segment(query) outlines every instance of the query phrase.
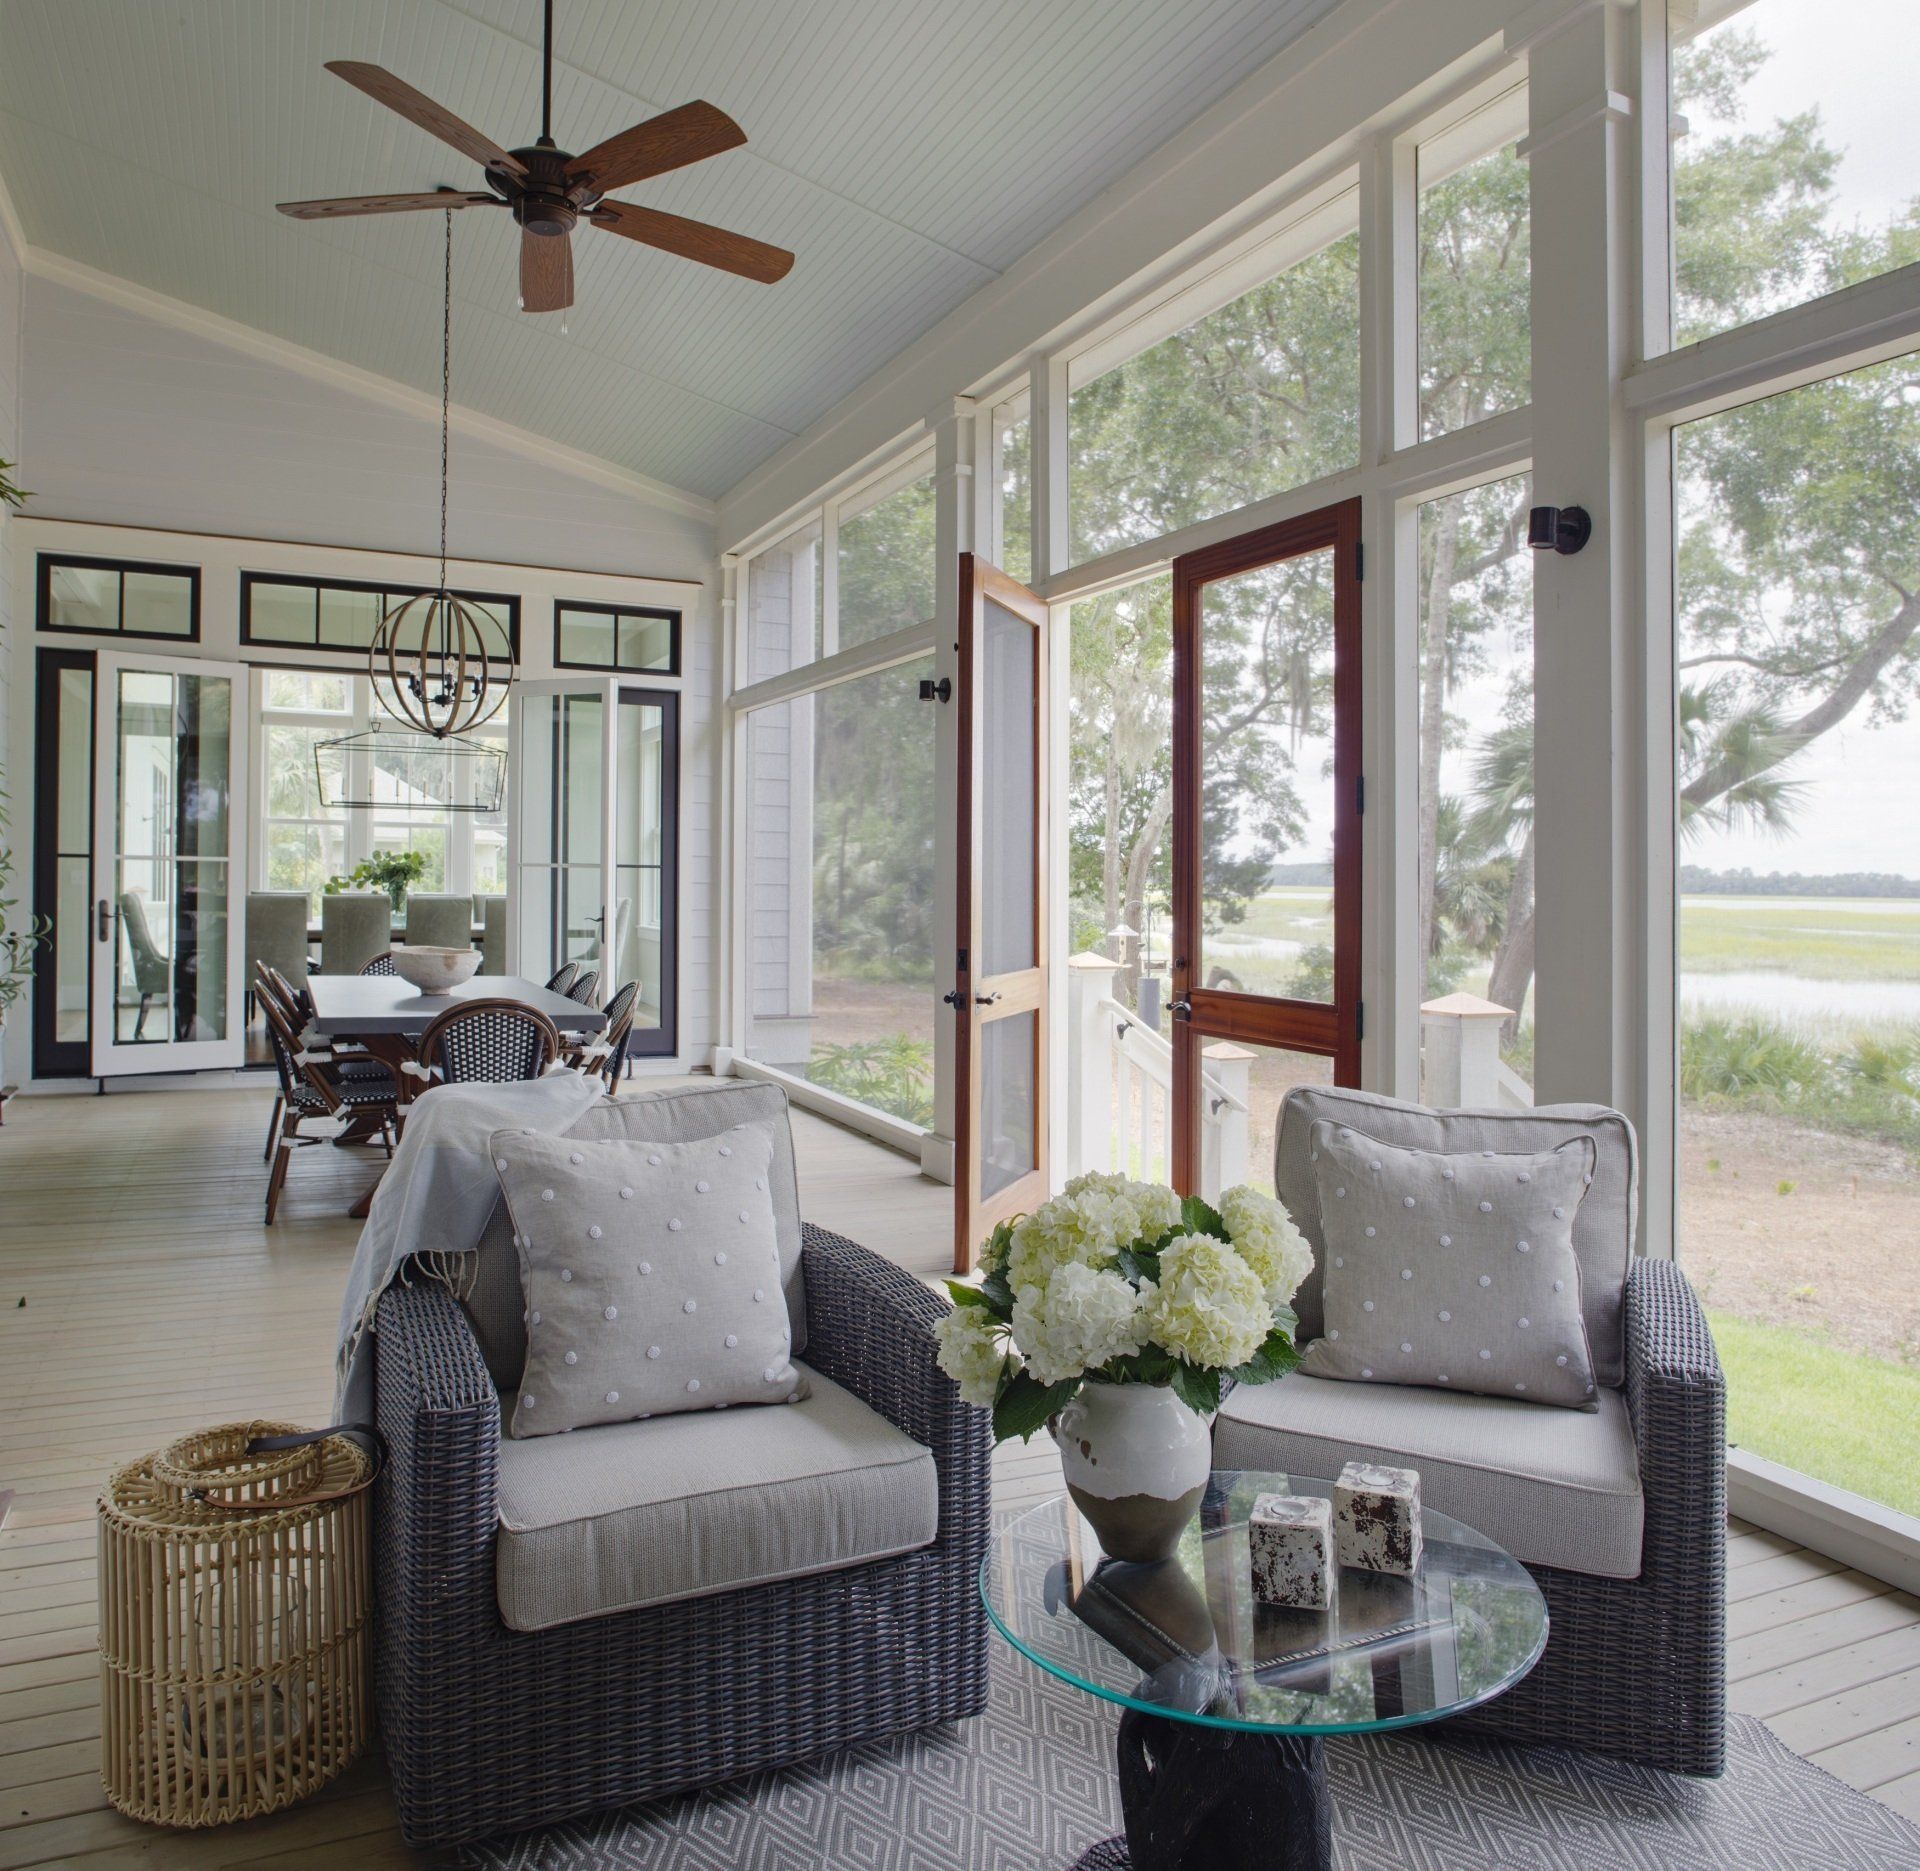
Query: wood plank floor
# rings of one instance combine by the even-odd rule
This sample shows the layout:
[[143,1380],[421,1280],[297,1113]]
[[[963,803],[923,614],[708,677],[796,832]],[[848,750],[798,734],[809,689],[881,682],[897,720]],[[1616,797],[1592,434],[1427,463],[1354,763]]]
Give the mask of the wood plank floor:
[[[267,1092],[119,1092],[105,1098],[24,1098],[9,1105],[0,1145],[0,1492],[15,1491],[0,1537],[0,1868],[56,1862],[200,1866],[352,1864],[359,1871],[423,1862],[400,1846],[377,1752],[313,1800],[273,1819],[202,1835],[156,1833],[107,1808],[98,1785],[93,1501],[109,1468],[203,1422],[250,1415],[325,1422],[340,1287],[358,1230],[344,1212],[376,1171],[368,1153],[314,1148],[296,1158],[277,1227],[260,1225]],[[1920,1821],[1920,1602],[1767,1533],[1736,1525],[1731,1549],[1732,1703],[1769,1721],[1789,1744]],[[804,1208],[810,1218],[849,1234],[930,1280],[945,1270],[951,1192],[922,1178],[909,1160],[804,1112],[794,1113]],[[1016,1505],[1058,1490],[1058,1460],[1042,1440],[1001,1451],[995,1470],[996,1501]]]

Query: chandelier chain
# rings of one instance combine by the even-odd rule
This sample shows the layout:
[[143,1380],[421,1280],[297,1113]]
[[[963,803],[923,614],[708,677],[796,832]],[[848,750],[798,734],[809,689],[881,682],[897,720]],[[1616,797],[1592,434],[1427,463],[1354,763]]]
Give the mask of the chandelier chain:
[[447,584],[447,566],[451,316],[452,210],[444,211],[445,233],[443,275],[443,314],[442,401],[440,447],[440,509],[439,584],[443,591]]

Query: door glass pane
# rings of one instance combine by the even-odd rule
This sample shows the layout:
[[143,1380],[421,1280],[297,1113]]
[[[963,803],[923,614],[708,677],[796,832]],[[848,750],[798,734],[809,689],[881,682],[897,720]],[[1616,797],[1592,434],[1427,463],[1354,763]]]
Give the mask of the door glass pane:
[[116,710],[115,801],[117,930],[113,1036],[120,1045],[217,1040],[226,1037],[227,942],[230,876],[228,854],[231,694],[230,679],[126,669],[120,673]]
[[193,632],[192,581],[185,575],[129,571],[124,574],[122,627],[125,631],[188,638]]
[[1675,343],[1685,344],[1910,263],[1916,257],[1913,177],[1920,157],[1920,135],[1911,106],[1911,13],[1893,0],[1850,0],[1827,6],[1811,0],[1669,0],[1672,96],[1672,219]]
[[54,1040],[63,1044],[83,1044],[90,1038],[93,804],[93,675],[89,669],[66,668],[59,670],[57,700],[57,754],[54,819],[56,843],[52,946]]
[[1037,893],[1039,776],[1037,770],[1037,660],[1039,633],[1025,619],[989,598],[984,601],[978,705],[982,716],[982,768],[975,781],[974,809],[980,821],[980,923],[983,947],[974,973],[977,980],[1038,965]]
[[1071,547],[1078,563],[1356,465],[1359,457],[1359,343],[1357,194],[1349,194],[1298,223],[1275,243],[1275,277],[1207,316],[1116,364],[1098,352],[1070,367],[1069,427]]
[[1212,1201],[1225,1189],[1246,1183],[1270,1194],[1274,1192],[1274,1153],[1280,1110],[1288,1091],[1298,1085],[1332,1086],[1333,1059],[1282,1048],[1209,1040],[1202,1042],[1201,1151],[1201,1194]]
[[569,609],[560,620],[560,659],[565,662],[611,669],[615,661],[615,618],[609,613]]
[[980,1031],[980,1121],[981,1199],[988,1199],[1034,1171],[1037,1165],[1035,1115],[1038,1092],[1038,1064],[1039,1018],[1035,1011],[983,1022]]
[[746,894],[750,1056],[907,1122],[926,1127],[932,1122],[934,1026],[939,1007],[934,976],[935,711],[918,701],[918,683],[935,672],[927,657],[748,714]]
[[673,620],[666,617],[637,614],[622,614],[618,620],[617,636],[618,640],[617,657],[620,668],[627,671],[665,671],[671,667],[672,655]]
[[1333,766],[1334,566],[1330,547],[1209,584],[1201,592],[1202,925],[1196,981],[1206,987],[1325,1003],[1333,1000],[1333,842],[1335,807]]
[[1920,716],[1915,713],[1912,492],[1920,472],[1920,425],[1910,357],[1820,382],[1684,426],[1676,434],[1678,656],[1680,1258],[1705,1300],[1727,1379],[1731,1442],[1909,1514],[1920,1514],[1920,1361],[1920,1178],[1920,821]]
[[663,882],[666,777],[665,770],[665,712],[659,705],[622,700],[617,718],[619,768],[612,977],[607,984],[608,994],[631,981],[640,984],[634,1011],[635,1029],[660,1027],[664,1003],[665,913]]
[[1421,433],[1428,438],[1525,405],[1530,401],[1531,344],[1529,171],[1516,146],[1528,127],[1527,90],[1521,85],[1422,143],[1418,151],[1418,263]]
[[53,944],[55,1040],[61,1043],[86,1043],[90,1034],[90,951],[92,858],[62,856],[57,859]]
[[930,472],[857,514],[841,513],[838,536],[838,610],[835,649],[848,648],[931,620],[934,614],[935,553],[933,481]]
[[1532,482],[1524,474],[1429,502],[1421,508],[1420,754],[1417,847],[1423,1101],[1441,1106],[1518,1107],[1531,1102],[1535,850],[1533,816],[1533,562],[1523,540]]
[[114,633],[119,629],[120,575],[116,570],[69,565],[55,565],[49,568],[49,622],[56,628]]
[[606,699],[596,694],[527,697],[523,706],[520,768],[512,783],[522,788],[520,821],[523,850],[518,855],[519,901],[513,912],[519,919],[522,966],[528,977],[542,981],[566,960],[580,960],[598,967],[603,903],[602,790]]

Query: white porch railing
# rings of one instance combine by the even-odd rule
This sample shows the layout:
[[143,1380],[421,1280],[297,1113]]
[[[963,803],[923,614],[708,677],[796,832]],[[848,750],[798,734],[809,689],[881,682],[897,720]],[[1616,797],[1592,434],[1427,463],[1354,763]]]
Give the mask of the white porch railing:
[[[1082,953],[1069,958],[1069,1174],[1118,1170],[1142,1180],[1166,1182],[1171,1174],[1172,1047],[1168,1038],[1113,996],[1113,981],[1120,964],[1098,954]],[[1225,1041],[1203,1048],[1200,1189],[1209,1196],[1246,1179],[1249,1135],[1248,1079],[1255,1054]]]
[[1512,1010],[1471,993],[1455,993],[1424,1003],[1421,1008],[1424,1101],[1439,1108],[1528,1110],[1533,1104],[1532,1088],[1500,1058],[1500,1029]]

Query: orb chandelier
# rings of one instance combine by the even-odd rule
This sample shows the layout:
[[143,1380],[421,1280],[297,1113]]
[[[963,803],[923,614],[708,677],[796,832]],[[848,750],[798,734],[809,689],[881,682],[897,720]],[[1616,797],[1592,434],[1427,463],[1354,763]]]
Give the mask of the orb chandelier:
[[375,698],[384,711],[407,728],[439,740],[465,733],[495,716],[504,704],[514,672],[514,647],[509,637],[498,657],[490,653],[489,637],[499,638],[488,617],[448,589],[447,570],[452,214],[445,213],[443,292],[439,577],[436,589],[406,599],[385,614],[374,631],[369,652],[369,674]]

